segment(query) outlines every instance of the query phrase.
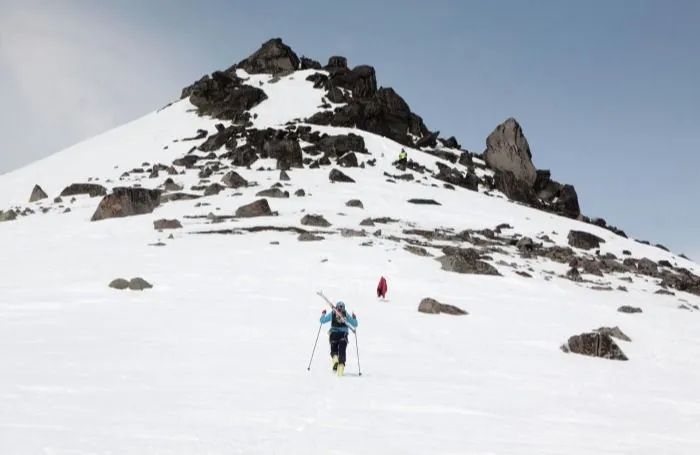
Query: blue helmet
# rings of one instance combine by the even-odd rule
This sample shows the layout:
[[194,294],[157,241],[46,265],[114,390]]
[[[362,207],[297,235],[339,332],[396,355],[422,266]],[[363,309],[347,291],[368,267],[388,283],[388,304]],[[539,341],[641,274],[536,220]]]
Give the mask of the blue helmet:
[[336,308],[340,309],[344,309],[345,307],[345,305],[343,301],[338,301],[336,304]]

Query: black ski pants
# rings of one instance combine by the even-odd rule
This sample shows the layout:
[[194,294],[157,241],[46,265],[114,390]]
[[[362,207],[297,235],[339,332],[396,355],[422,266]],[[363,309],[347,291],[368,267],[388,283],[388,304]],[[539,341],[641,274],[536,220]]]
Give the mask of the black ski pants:
[[346,359],[346,350],[348,343],[348,334],[340,332],[330,332],[329,339],[331,351],[331,357],[338,355],[339,364],[345,365]]

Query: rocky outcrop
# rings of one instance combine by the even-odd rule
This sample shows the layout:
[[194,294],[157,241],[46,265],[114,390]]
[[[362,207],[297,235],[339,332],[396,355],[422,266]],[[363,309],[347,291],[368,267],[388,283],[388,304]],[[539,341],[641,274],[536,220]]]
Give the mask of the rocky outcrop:
[[441,264],[442,270],[464,274],[471,274],[501,276],[500,272],[493,266],[481,259],[486,259],[478,250],[471,248],[446,247],[443,250],[444,255],[435,259]]
[[193,105],[197,107],[199,115],[205,115],[224,120],[228,120],[238,123],[247,123],[251,117],[247,111],[267,99],[265,92],[259,88],[244,84],[242,80],[233,73],[227,73],[218,70],[210,76],[208,74],[190,86],[183,89],[181,98],[188,98]]
[[572,185],[562,184],[551,179],[551,174],[549,170],[537,170],[537,177],[533,187],[534,193],[544,204],[548,206],[549,210],[560,215],[572,218],[577,218],[581,215],[577,194],[575,189]]
[[497,171],[513,173],[516,179],[526,183],[529,188],[533,187],[537,177],[536,169],[532,162],[532,156],[529,145],[518,122],[513,118],[509,118],[496,127],[486,140],[486,150],[483,155],[488,166]]
[[248,57],[237,64],[234,68],[240,68],[251,74],[256,74],[265,73],[275,75],[287,74],[299,69],[301,61],[295,52],[288,45],[284,44],[281,38],[273,38],[264,43],[261,48]]
[[112,218],[132,216],[152,213],[154,209],[160,205],[161,201],[161,191],[156,189],[150,189],[131,187],[115,187],[111,194],[103,197],[90,221],[97,221]]

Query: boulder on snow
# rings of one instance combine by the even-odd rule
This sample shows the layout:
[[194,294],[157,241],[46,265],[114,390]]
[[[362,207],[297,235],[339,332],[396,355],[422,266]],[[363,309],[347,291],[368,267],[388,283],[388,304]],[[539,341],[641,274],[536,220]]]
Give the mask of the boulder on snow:
[[418,309],[419,312],[430,314],[439,314],[443,313],[453,315],[466,315],[469,313],[456,306],[442,303],[432,298],[423,298],[419,304]]
[[235,215],[237,217],[247,218],[248,217],[270,216],[273,214],[267,200],[263,198],[255,201],[251,203],[241,206],[236,210]]
[[48,198],[48,196],[45,192],[39,185],[35,185],[30,195],[29,202],[30,203],[36,202],[40,200]]
[[183,227],[179,220],[175,219],[160,219],[155,221],[154,222],[154,229],[159,230],[174,229],[178,229]]
[[144,279],[140,277],[136,277],[129,280],[122,278],[118,278],[109,283],[109,287],[114,289],[121,290],[126,290],[126,289],[142,291],[142,290],[149,289],[154,286],[148,282]]
[[573,336],[569,338],[566,344],[560,347],[566,353],[574,353],[589,356],[615,360],[627,361],[628,357],[623,352],[608,333],[588,332]]
[[161,191],[156,189],[151,189],[132,187],[116,187],[111,194],[103,197],[90,221],[97,221],[112,218],[132,216],[152,213],[154,209],[160,205],[161,199]]
[[329,180],[332,182],[336,182],[355,183],[355,180],[345,174],[339,170],[334,168],[330,171],[329,176]]
[[306,214],[301,220],[301,224],[303,225],[319,227],[330,227],[331,223],[326,220],[322,215],[310,214]]

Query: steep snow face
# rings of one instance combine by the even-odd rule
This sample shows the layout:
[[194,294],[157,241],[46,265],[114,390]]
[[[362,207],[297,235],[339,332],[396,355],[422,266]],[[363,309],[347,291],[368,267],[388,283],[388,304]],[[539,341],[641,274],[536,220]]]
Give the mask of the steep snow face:
[[[88,222],[100,199],[82,196],[51,203],[65,186],[92,178],[109,188],[135,184],[156,189],[169,177],[187,193],[201,196],[199,171],[178,166],[175,175],[128,172],[145,162],[170,164],[204,141],[182,141],[202,129],[214,134],[217,121],[197,117],[187,99],[0,178],[1,208],[30,207],[37,213],[0,224],[0,246],[7,264],[0,282],[0,453],[121,453],[368,454],[482,453],[515,454],[690,454],[699,450],[700,334],[697,329],[697,296],[674,290],[675,295],[657,295],[659,278],[621,271],[575,283],[562,277],[570,267],[538,256],[527,260],[512,245],[496,245],[484,260],[498,269],[502,277],[443,272],[435,259],[445,245],[477,248],[490,237],[473,232],[468,240],[427,239],[416,230],[445,233],[484,229],[508,222],[501,235],[547,237],[556,245],[565,246],[569,230],[584,230],[603,238],[599,254],[664,261],[698,274],[696,264],[659,249],[616,236],[610,231],[460,188],[448,190],[429,176],[411,171],[413,182],[387,177],[403,173],[391,165],[401,147],[391,140],[357,130],[311,126],[319,132],[362,135],[370,155],[357,155],[366,168],[342,168],[357,183],[329,183],[328,168],[289,170],[290,181],[280,181],[289,198],[267,198],[277,217],[231,218],[239,206],[261,198],[255,194],[279,182],[279,170],[253,170],[274,165],[274,160],[259,160],[250,168],[235,169],[251,186],[191,200],[167,202],[148,215]],[[300,71],[274,82],[267,76],[254,76],[247,82],[262,87],[270,98],[253,110],[257,128],[278,127],[314,112],[323,99]],[[314,293],[321,288],[334,300],[344,300],[361,322],[356,336],[349,337],[347,377],[332,376],[326,330],[317,321],[326,304]],[[630,360],[625,362],[562,353],[560,347],[570,336],[604,326],[620,328],[632,341],[615,340]],[[425,296],[460,307],[470,314],[461,316],[422,314],[416,308]],[[110,280],[139,276],[155,286],[142,292],[108,288]],[[409,148],[410,158],[432,169],[440,159]],[[331,226],[313,227],[300,223],[305,214],[322,214]],[[34,184],[43,186],[50,198],[31,204],[25,203]],[[153,222],[162,218],[180,220],[182,229],[156,231]],[[389,280],[388,300],[377,300],[374,289],[381,275]],[[305,229],[324,239],[299,242],[297,232],[270,229]],[[413,255],[405,246],[419,242],[429,256]],[[629,314],[616,311],[622,304],[641,308],[643,313]],[[442,205],[414,205],[408,199],[433,199]],[[228,169],[221,169],[207,179],[216,183]],[[349,199],[361,199],[364,208],[346,206]],[[315,339],[321,333],[311,366],[307,371]],[[385,218],[368,227],[366,219]],[[575,249],[579,256],[596,254]]]

